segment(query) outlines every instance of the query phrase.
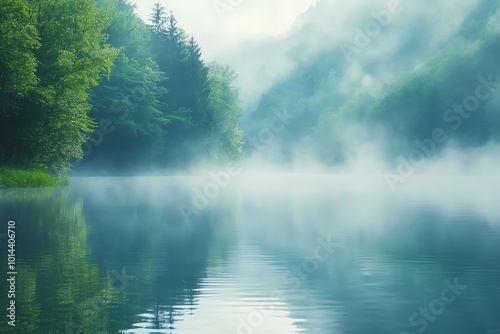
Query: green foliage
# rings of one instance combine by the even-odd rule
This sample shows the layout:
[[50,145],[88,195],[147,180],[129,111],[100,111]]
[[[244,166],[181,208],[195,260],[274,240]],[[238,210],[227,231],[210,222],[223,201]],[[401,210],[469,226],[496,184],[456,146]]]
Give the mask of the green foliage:
[[[6,109],[0,114],[1,140],[0,163],[25,166],[42,165],[54,171],[66,170],[69,159],[82,157],[81,145],[86,135],[93,127],[93,123],[87,114],[90,108],[88,101],[88,90],[99,83],[101,77],[109,73],[116,51],[106,45],[106,37],[103,32],[109,22],[106,13],[98,9],[94,1],[90,0],[79,1],[73,0],[36,0],[28,3],[23,11],[29,19],[25,34],[18,36],[19,43],[10,45],[10,53],[26,53],[26,75],[33,72],[31,63],[36,59],[36,80],[29,76],[18,90],[22,94],[22,98],[9,98]],[[6,96],[9,92],[8,87],[0,87],[1,95]],[[16,16],[7,14],[6,19],[16,22]],[[16,76],[12,73],[9,78],[16,81]],[[33,48],[31,53],[25,50]]]
[[111,23],[106,32],[109,37],[108,42],[119,51],[108,80],[103,80],[99,86],[93,90],[91,100],[92,108],[90,115],[98,124],[104,120],[111,123],[111,129],[102,140],[96,135],[92,135],[82,164],[83,168],[106,169],[115,168],[130,169],[142,162],[150,162],[158,158],[164,145],[164,129],[169,120],[162,112],[159,99],[166,91],[162,84],[166,81],[165,75],[160,71],[149,50],[150,33],[148,28],[135,14],[132,6],[121,0],[106,0],[101,3],[102,8],[110,8],[111,16]]
[[106,31],[110,45],[120,51],[109,78],[93,90],[91,116],[98,124],[102,121],[110,121],[112,125],[110,132],[103,135],[97,132],[90,137],[81,169],[109,173],[126,174],[167,167],[181,167],[191,162],[210,160],[220,162],[239,157],[241,153],[241,136],[238,125],[241,114],[237,90],[230,83],[234,78],[229,69],[218,69],[211,79],[209,66],[204,63],[201,51],[194,37],[190,37],[179,27],[173,13],[167,14],[160,4],[155,4],[149,27],[135,15],[132,6],[122,0],[101,0],[100,5],[111,12],[111,23]]
[[[241,110],[238,104],[237,92],[230,92],[236,94],[234,101],[226,101],[235,112],[227,112],[228,106],[215,101],[226,98],[218,92],[225,89],[229,92],[233,87],[222,87],[222,81],[209,79],[209,68],[202,59],[202,53],[194,37],[188,38],[186,33],[179,27],[173,13],[167,14],[161,4],[156,4],[152,14],[149,29],[150,35],[143,34],[141,40],[136,41],[122,38],[125,48],[130,44],[136,47],[147,41],[149,47],[142,48],[150,51],[147,56],[152,58],[152,64],[134,73],[131,68],[123,68],[123,73],[140,84],[141,73],[148,73],[147,69],[154,69],[149,81],[151,85],[141,84],[148,108],[141,107],[141,101],[134,101],[137,108],[124,105],[122,109],[127,111],[123,124],[117,120],[115,130],[98,149],[107,152],[106,156],[113,157],[113,166],[148,167],[152,168],[179,167],[192,162],[204,160],[221,161],[236,158],[241,150],[241,138],[238,127]],[[117,87],[116,82],[114,93],[120,93],[116,96],[106,95],[118,105],[123,105],[130,95],[123,91],[124,85]],[[123,32],[118,29],[112,33],[110,28],[110,41],[115,40],[114,36]],[[147,60],[137,58],[138,68],[147,64]],[[114,71],[120,71],[118,61]],[[237,126],[232,131],[228,123]],[[116,156],[120,151],[124,151],[120,158]],[[143,155],[135,155],[136,150]],[[124,21],[131,22],[131,17]]]
[[[476,87],[481,83],[476,79],[480,76],[498,75],[498,63],[493,52],[500,46],[500,39],[498,34],[494,34],[487,30],[488,23],[483,21],[480,25],[476,22],[469,23],[461,33],[436,55],[428,60],[419,68],[413,71],[392,85],[374,104],[372,108],[367,108],[365,116],[367,120],[379,122],[393,129],[393,133],[396,137],[414,139],[428,138],[436,127],[443,127],[450,131],[450,125],[443,120],[443,114],[455,104],[462,104],[465,98],[474,94]],[[465,124],[455,131],[449,132],[455,139],[480,144],[488,141],[487,130],[490,125],[485,120],[485,108],[491,101],[482,102],[478,110],[474,112],[474,117],[470,117]],[[482,29],[477,28],[482,25]]]
[[[2,31],[0,38],[0,98],[4,99],[23,96],[36,85],[37,81],[35,74],[37,65],[37,61],[33,53],[40,45],[37,30],[34,10],[26,0],[5,0],[0,7],[0,31]],[[0,112],[5,112],[5,107],[1,107]]]
[[240,159],[242,155],[242,134],[239,127],[239,120],[243,114],[239,98],[239,94],[237,88],[233,85],[237,77],[234,71],[229,67],[220,65],[216,63],[211,63],[209,69],[209,84],[211,88],[209,98],[209,108],[213,114],[213,118],[211,124],[209,137],[210,147],[210,153],[214,160],[223,160],[228,157],[234,160]]

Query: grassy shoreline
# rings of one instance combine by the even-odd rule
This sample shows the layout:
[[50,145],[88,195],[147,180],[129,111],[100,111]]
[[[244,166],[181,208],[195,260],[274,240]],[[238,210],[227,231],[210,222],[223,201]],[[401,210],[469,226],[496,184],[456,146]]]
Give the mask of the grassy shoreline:
[[67,180],[62,180],[56,176],[44,171],[38,170],[22,169],[7,167],[0,167],[0,188],[23,188],[46,187],[53,187],[67,184]]

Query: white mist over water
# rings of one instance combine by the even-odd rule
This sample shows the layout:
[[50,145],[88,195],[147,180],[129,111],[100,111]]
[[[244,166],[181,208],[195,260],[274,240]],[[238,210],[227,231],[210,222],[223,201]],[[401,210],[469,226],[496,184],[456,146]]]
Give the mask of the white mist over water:
[[[269,172],[263,165],[258,173],[246,173],[243,169],[186,225],[177,209],[180,200],[190,200],[194,188],[202,189],[208,181],[197,177],[76,178],[70,187],[77,198],[82,198],[87,213],[98,213],[90,225],[102,233],[132,240],[159,240],[159,245],[177,245],[179,250],[155,251],[146,262],[157,270],[163,263],[177,257],[181,264],[170,271],[173,277],[190,265],[194,254],[200,253],[200,240],[191,238],[197,234],[217,241],[202,254],[208,256],[207,273],[201,272],[199,282],[195,289],[196,303],[190,306],[178,301],[173,305],[176,333],[198,333],[201,327],[209,333],[301,333],[305,332],[328,333],[350,329],[362,333],[368,328],[387,326],[394,333],[411,328],[407,319],[421,305],[427,305],[442,288],[443,279],[451,280],[458,275],[470,292],[454,305],[454,311],[442,315],[451,321],[428,323],[438,329],[445,323],[452,327],[464,326],[456,314],[464,314],[474,298],[491,303],[495,292],[488,282],[495,273],[496,249],[500,235],[500,208],[496,200],[500,177],[460,176],[413,176],[398,192],[390,192],[382,176],[355,174]],[[326,260],[308,268],[303,263],[310,264],[320,241],[325,242],[329,237],[338,247]],[[150,307],[137,315],[136,328],[153,331],[154,311]],[[376,313],[387,308],[394,315],[388,319]],[[490,256],[491,260],[482,266],[474,260]],[[133,328],[123,332],[135,333],[141,330]],[[162,281],[161,290],[171,288]],[[231,245],[221,246],[220,238]],[[493,267],[476,272],[474,268]]]

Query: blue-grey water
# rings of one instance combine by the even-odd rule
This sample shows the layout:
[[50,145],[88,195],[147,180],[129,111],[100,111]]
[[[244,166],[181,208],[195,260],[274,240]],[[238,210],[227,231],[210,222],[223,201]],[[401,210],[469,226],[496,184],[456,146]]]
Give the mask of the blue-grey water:
[[400,334],[407,333],[500,334],[500,179],[488,177],[412,177],[392,192],[381,177],[326,175],[253,175],[226,180],[216,187],[210,180],[186,177],[100,178],[75,178],[68,189],[0,189],[1,233],[6,233],[8,220],[16,221],[16,327],[8,325],[7,238],[1,238],[1,333],[165,333],[194,334],[307,333]]

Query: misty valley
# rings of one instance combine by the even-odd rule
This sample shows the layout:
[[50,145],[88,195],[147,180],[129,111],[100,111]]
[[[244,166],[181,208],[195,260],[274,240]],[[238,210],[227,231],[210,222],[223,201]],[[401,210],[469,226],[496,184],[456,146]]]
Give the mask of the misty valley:
[[0,334],[106,334],[110,333],[221,334],[500,334],[500,65],[500,3],[488,0],[438,0],[428,3],[399,0],[204,1],[110,0],[0,0],[0,310]]

